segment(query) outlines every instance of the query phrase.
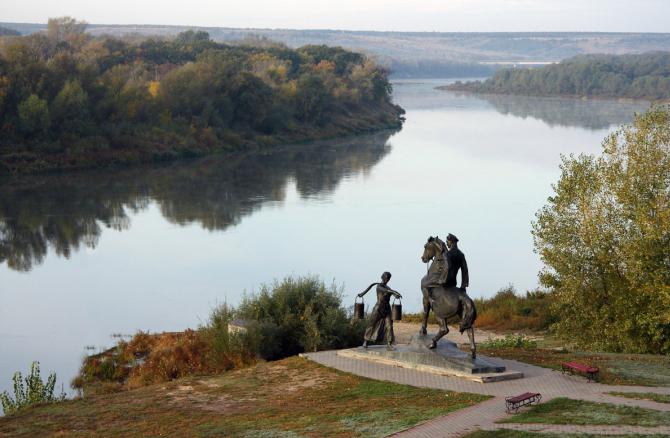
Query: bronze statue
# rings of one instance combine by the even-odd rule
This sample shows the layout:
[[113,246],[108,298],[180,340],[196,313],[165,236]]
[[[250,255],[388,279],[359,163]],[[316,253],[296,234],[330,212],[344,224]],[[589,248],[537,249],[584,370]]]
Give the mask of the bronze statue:
[[[448,333],[447,319],[458,314],[461,320],[460,333],[467,331],[470,342],[472,359],[476,359],[476,348],[473,324],[477,315],[473,300],[467,294],[465,290],[469,282],[467,267],[463,253],[457,247],[458,239],[449,233],[446,244],[437,237],[430,237],[424,247],[424,251],[421,260],[425,263],[432,261],[427,274],[421,281],[424,309],[424,317],[421,330],[421,334],[425,335],[429,312],[433,310],[439,325],[439,330],[432,340],[428,348],[435,348],[439,340]],[[461,288],[456,287],[456,278],[459,268],[461,272]]]
[[368,319],[368,326],[365,332],[363,347],[367,348],[369,342],[378,342],[385,340],[389,350],[393,349],[392,345],[395,341],[393,330],[393,322],[391,316],[390,297],[402,298],[401,294],[387,286],[391,278],[391,272],[384,272],[381,277],[382,283],[373,283],[364,291],[358,294],[358,297],[363,297],[372,287],[376,285],[377,301]]

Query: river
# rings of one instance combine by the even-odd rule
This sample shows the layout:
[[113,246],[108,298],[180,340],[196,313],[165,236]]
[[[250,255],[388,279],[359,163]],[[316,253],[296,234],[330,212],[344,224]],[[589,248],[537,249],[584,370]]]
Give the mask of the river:
[[520,293],[536,288],[540,261],[532,249],[531,222],[535,213],[546,201],[557,178],[561,154],[598,153],[602,139],[618,125],[631,121],[634,112],[646,109],[648,104],[611,101],[467,95],[433,89],[446,80],[406,80],[394,82],[394,99],[407,110],[404,129],[348,139],[282,147],[272,153],[209,157],[195,161],[113,171],[104,170],[16,179],[0,185],[0,391],[10,389],[13,371],[27,371],[32,360],[40,360],[44,376],[54,370],[67,388],[87,351],[96,352],[115,343],[114,335],[128,335],[139,331],[176,331],[204,323],[212,307],[224,302],[236,305],[242,294],[288,275],[315,275],[341,286],[346,304],[353,305],[353,296],[388,269],[394,275],[390,285],[404,294],[406,311],[420,310],[419,281],[426,268],[419,258],[428,235],[457,234],[470,270],[470,296],[487,297],[511,283]]

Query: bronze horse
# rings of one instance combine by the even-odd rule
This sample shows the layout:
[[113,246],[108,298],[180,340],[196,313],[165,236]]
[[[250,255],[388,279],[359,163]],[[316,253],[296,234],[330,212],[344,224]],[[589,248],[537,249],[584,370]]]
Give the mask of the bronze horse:
[[421,279],[421,286],[423,297],[424,316],[420,334],[425,335],[430,310],[433,310],[439,325],[439,331],[433,338],[429,348],[435,348],[439,340],[448,333],[447,320],[456,315],[460,316],[461,323],[459,329],[461,333],[467,331],[470,343],[472,360],[476,358],[476,348],[473,324],[477,315],[473,300],[467,294],[464,289],[456,287],[446,288],[439,282],[448,267],[447,260],[445,256],[446,244],[437,237],[430,236],[424,247],[424,251],[421,260],[425,263],[432,261],[427,274]]

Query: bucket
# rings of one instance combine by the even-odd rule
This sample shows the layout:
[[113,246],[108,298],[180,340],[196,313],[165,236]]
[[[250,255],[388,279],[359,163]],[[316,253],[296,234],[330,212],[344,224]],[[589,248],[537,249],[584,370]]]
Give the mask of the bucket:
[[360,320],[364,319],[364,302],[362,297],[359,298],[361,298],[361,302],[360,303],[356,302],[358,297],[355,299],[354,310],[354,319],[358,319]]
[[395,297],[393,302],[391,310],[392,318],[395,321],[401,321],[402,319],[402,307],[401,300],[398,300],[398,304],[395,303]]

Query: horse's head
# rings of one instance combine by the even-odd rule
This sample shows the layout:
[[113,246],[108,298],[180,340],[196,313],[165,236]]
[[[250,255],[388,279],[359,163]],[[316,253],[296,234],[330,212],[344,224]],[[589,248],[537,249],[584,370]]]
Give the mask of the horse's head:
[[444,244],[438,237],[434,237],[430,236],[424,246],[424,251],[421,257],[422,263],[427,263],[431,260],[436,256],[442,253],[444,248]]

